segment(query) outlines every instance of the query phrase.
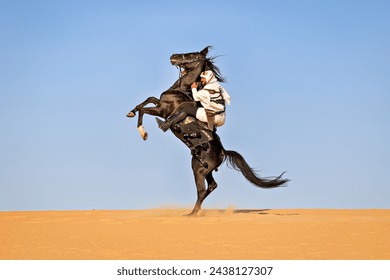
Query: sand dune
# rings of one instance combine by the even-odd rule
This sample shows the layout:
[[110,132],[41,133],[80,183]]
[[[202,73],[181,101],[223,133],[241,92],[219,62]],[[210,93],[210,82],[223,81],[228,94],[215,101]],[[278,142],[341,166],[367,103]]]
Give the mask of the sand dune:
[[311,209],[269,210],[205,210],[197,217],[187,217],[183,216],[189,210],[175,209],[158,209],[137,211],[45,211],[23,212],[0,212],[0,259],[137,259],[141,260],[160,259],[270,259],[274,260],[283,259],[293,260],[308,259],[344,259],[353,260],[390,259],[390,210],[315,210]]

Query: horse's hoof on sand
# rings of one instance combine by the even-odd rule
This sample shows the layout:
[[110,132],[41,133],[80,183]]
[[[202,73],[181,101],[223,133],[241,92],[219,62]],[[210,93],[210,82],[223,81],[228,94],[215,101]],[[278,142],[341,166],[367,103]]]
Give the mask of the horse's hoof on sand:
[[131,112],[129,112],[126,116],[130,118],[134,117],[135,115],[135,113]]
[[193,212],[186,214],[183,216],[190,217],[196,217],[198,213],[198,211],[196,212],[193,211]]
[[196,217],[196,214],[188,213],[190,214],[185,214],[182,216],[187,217]]

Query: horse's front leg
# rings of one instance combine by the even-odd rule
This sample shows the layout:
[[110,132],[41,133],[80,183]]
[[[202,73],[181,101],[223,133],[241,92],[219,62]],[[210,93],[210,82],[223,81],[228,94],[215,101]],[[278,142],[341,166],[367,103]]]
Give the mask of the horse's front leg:
[[160,116],[161,118],[161,107],[157,106],[158,107],[149,107],[140,109],[139,112],[137,127],[140,134],[143,140],[147,140],[148,134],[144,128],[142,124],[143,119],[143,115],[146,114],[156,116]]
[[148,104],[152,103],[157,106],[160,104],[160,100],[158,98],[154,97],[149,97],[143,102],[137,105],[134,109],[129,112],[126,116],[131,118],[135,116],[137,111],[141,110],[143,108]]
[[[144,140],[146,140],[148,136],[147,132],[145,131],[142,124],[143,116],[143,115],[145,112],[144,106],[148,105],[148,104],[152,103],[157,106],[153,108],[157,108],[160,104],[160,100],[158,98],[154,97],[149,97],[143,102],[137,105],[134,109],[129,112],[126,116],[131,118],[135,116],[137,111],[139,111],[139,116],[137,124],[137,127],[141,136]],[[152,108],[146,108],[149,109],[154,109]]]

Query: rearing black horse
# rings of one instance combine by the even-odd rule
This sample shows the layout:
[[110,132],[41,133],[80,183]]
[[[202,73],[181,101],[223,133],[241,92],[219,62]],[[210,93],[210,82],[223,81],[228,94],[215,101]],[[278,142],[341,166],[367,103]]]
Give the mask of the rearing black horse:
[[[212,174],[225,160],[229,166],[241,172],[247,180],[256,186],[267,189],[282,186],[290,180],[282,178],[283,173],[279,176],[272,179],[266,179],[259,177],[240,154],[234,151],[225,150],[217,134],[209,130],[207,125],[193,118],[190,117],[182,122],[193,124],[191,133],[184,132],[179,128],[171,127],[172,133],[191,148],[192,160],[192,167],[195,179],[197,190],[197,201],[190,215],[196,215],[199,211],[204,200],[217,186]],[[191,96],[190,86],[194,82],[198,82],[200,73],[207,70],[212,70],[218,81],[223,81],[218,67],[213,64],[213,58],[207,58],[207,54],[210,47],[207,47],[200,52],[180,54],[175,54],[171,56],[170,60],[172,64],[183,69],[185,74],[176,81],[171,88],[161,94],[160,99],[154,97],[150,97],[138,105],[126,115],[133,118],[138,110],[139,114],[138,121],[138,129],[143,139],[147,140],[147,133],[142,125],[143,114],[147,114],[157,116],[166,119],[178,112],[183,108],[187,106],[194,106],[195,103]],[[149,103],[153,103],[156,107],[145,107]],[[205,180],[208,184],[206,189]],[[191,138],[196,138],[192,142]],[[207,139],[201,141],[197,139]]]

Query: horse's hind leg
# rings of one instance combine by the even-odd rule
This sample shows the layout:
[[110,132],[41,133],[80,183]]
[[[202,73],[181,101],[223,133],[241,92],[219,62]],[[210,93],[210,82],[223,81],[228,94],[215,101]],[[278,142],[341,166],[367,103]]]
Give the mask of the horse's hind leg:
[[[200,211],[202,203],[211,192],[217,188],[217,184],[212,175],[212,171],[215,169],[212,165],[212,162],[209,162],[208,167],[209,168],[205,168],[197,159],[193,158],[192,161],[192,166],[194,174],[197,191],[197,200],[195,205],[192,211],[189,215],[196,215]],[[207,188],[206,190],[205,181],[207,181]]]
[[125,116],[129,117],[133,117],[135,116],[137,111],[141,110],[145,106],[148,104],[152,103],[157,106],[160,104],[160,100],[158,98],[154,97],[149,97],[143,102],[139,104]]
[[200,210],[203,202],[207,195],[207,191],[205,185],[205,178],[207,173],[206,169],[197,159],[193,158],[192,161],[192,167],[194,175],[197,191],[197,200],[194,207],[192,211],[189,215],[192,216],[196,215]]
[[217,184],[214,178],[213,179],[212,171],[206,176],[206,180],[208,184],[208,186],[206,192],[206,197],[213,191],[216,189],[218,185]]

